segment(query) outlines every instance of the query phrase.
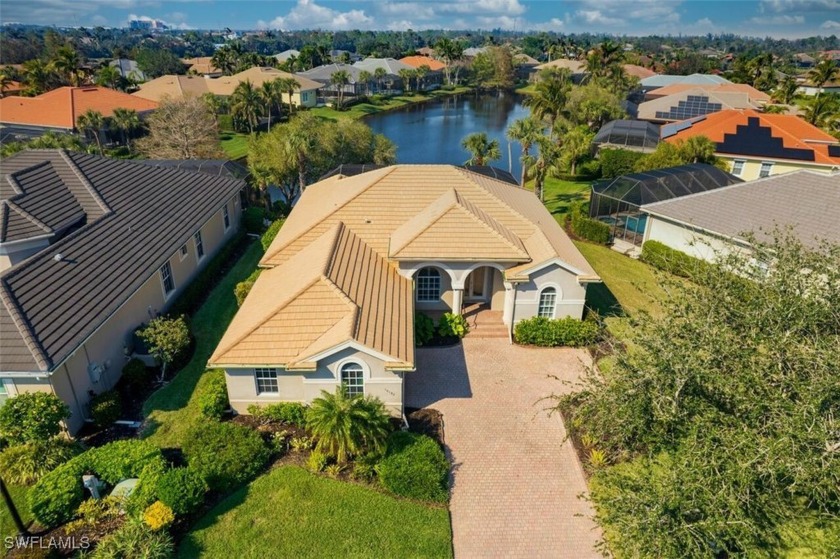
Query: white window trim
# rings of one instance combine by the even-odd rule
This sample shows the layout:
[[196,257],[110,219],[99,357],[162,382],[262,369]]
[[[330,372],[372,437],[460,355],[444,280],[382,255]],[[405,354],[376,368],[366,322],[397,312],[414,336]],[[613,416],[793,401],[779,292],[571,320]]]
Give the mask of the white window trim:
[[537,317],[541,316],[540,315],[540,311],[542,306],[542,297],[546,290],[550,289],[554,289],[554,302],[551,311],[550,316],[544,318],[553,319],[556,317],[556,312],[558,304],[558,296],[561,292],[556,286],[552,285],[546,285],[541,288],[538,294],[537,301]]
[[187,243],[186,243],[180,247],[178,252],[180,261],[182,261],[189,256],[189,251]]
[[231,224],[230,215],[227,202],[223,206],[222,212],[223,230],[226,231],[230,230]]
[[[255,367],[253,370],[253,376],[256,396],[260,398],[277,398],[281,395],[279,382],[281,373],[281,369],[276,367]],[[274,371],[275,377],[277,384],[277,392],[266,392],[268,391],[261,392],[259,386],[259,380],[257,376],[257,370]]]
[[[740,176],[742,175],[746,165],[746,160],[740,159],[734,159],[733,162],[732,170],[732,174],[735,176]],[[741,167],[740,172],[736,172],[736,167],[739,163]]]
[[[158,273],[164,298],[164,301],[168,301],[177,290],[177,285],[174,278],[174,272],[172,268],[169,259],[158,269]],[[168,266],[169,268],[169,274],[171,282],[173,287],[171,291],[167,292],[163,273],[163,269]]]
[[[201,262],[206,256],[206,252],[204,248],[203,241],[203,237],[201,234],[201,230],[199,230],[193,234],[193,243],[195,251],[196,257],[196,262]],[[201,246],[201,254],[199,251],[199,243]]]
[[345,365],[352,363],[358,365],[362,370],[363,389],[362,396],[367,396],[367,385],[371,378],[371,373],[369,365],[364,360],[355,356],[346,358],[337,363],[335,373],[339,388],[343,386],[342,374],[342,370]]
[[[761,161],[759,169],[759,178],[766,178],[771,176],[772,172],[775,162],[767,161]],[[762,171],[765,165],[769,166],[768,167],[767,175],[766,176],[762,176]]]

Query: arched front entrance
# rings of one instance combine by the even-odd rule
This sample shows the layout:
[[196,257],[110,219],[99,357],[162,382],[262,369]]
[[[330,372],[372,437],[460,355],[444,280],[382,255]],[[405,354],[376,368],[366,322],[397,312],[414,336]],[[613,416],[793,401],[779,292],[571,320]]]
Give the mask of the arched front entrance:
[[479,304],[488,309],[498,310],[502,310],[504,303],[504,295],[505,289],[503,283],[503,277],[500,270],[492,266],[479,266],[469,272],[464,281],[464,292],[463,300],[465,306]]
[[449,271],[439,266],[429,265],[418,269],[412,274],[415,284],[415,309],[425,311],[451,311],[454,307],[452,281]]

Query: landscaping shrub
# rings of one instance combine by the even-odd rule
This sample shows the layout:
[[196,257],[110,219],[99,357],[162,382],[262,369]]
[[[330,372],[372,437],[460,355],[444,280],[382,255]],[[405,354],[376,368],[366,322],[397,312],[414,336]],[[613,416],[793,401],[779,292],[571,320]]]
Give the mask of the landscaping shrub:
[[96,426],[102,428],[108,427],[120,418],[122,414],[122,403],[121,398],[118,392],[114,390],[110,390],[93,397],[89,403],[89,409],[91,418]]
[[70,409],[63,401],[53,394],[42,392],[23,393],[8,399],[0,409],[0,437],[12,444],[18,444],[28,442],[45,441],[57,435],[61,429],[60,422],[67,419],[70,415]]
[[271,244],[279,232],[284,222],[284,219],[278,219],[271,224],[263,234],[261,238],[261,243],[264,250],[268,250],[268,248]]
[[87,528],[96,529],[97,527],[101,530],[104,525],[118,519],[122,514],[122,499],[112,496],[108,496],[100,499],[89,498],[82,502],[76,510],[77,519],[65,525],[65,533],[70,533],[76,530]]
[[673,249],[662,243],[657,241],[648,241],[643,244],[640,260],[656,268],[681,277],[692,278],[697,276],[704,268],[710,266],[706,262],[691,256],[683,252]]
[[307,407],[303,404],[295,402],[283,402],[264,406],[252,405],[248,407],[248,412],[254,416],[263,420],[277,422],[294,425],[300,427],[304,427],[306,422],[306,413]]
[[390,417],[380,399],[358,396],[351,397],[339,386],[333,394],[322,390],[321,396],[313,401],[306,414],[306,425],[317,440],[316,450],[336,459],[339,464],[344,464],[349,456],[357,455],[366,450],[381,450],[390,430]]
[[573,204],[570,214],[570,223],[572,232],[579,237],[600,244],[607,244],[610,239],[610,229],[609,225],[600,221],[590,218],[584,214],[582,204]]
[[415,315],[414,320],[415,342],[417,346],[424,346],[434,337],[435,331],[434,319],[423,313],[417,312]]
[[36,441],[8,447],[0,453],[0,471],[6,483],[18,485],[30,485],[38,481],[45,475],[81,452],[80,446],[61,437],[55,437],[46,441]]
[[161,380],[165,379],[167,368],[174,363],[189,347],[192,341],[190,330],[185,317],[181,316],[160,316],[153,319],[141,330],[136,333],[148,346],[150,352],[162,364],[160,376]]
[[148,476],[146,475],[152,468],[165,469],[165,463],[159,449],[151,443],[141,440],[125,440],[110,443],[101,447],[91,449],[73,458],[42,477],[29,493],[30,507],[33,514],[40,523],[49,527],[57,525],[70,520],[86,494],[83,488],[81,476],[89,472],[94,473],[99,479],[112,486],[127,478],[137,478],[141,480],[131,499],[136,500],[144,494],[138,491]]
[[154,531],[157,531],[167,527],[176,519],[172,509],[162,502],[158,500],[146,508],[143,514],[143,520],[146,525]]
[[584,161],[578,165],[577,169],[578,177],[584,178],[588,180],[592,180],[600,178],[602,172],[601,163],[598,159],[591,158]]
[[608,179],[635,172],[634,168],[638,160],[642,158],[645,154],[634,151],[622,149],[601,149],[598,155],[601,165],[601,178]]
[[438,327],[438,334],[442,337],[455,337],[462,338],[469,332],[469,327],[465,318],[461,315],[450,313],[444,313],[439,322]]
[[311,452],[307,460],[307,468],[314,473],[318,473],[324,471],[328,463],[328,456],[321,452],[316,450]]
[[135,558],[150,559],[169,559],[174,553],[174,543],[172,538],[165,530],[155,531],[142,521],[133,520],[126,523],[116,531],[100,540],[93,554],[92,559],[131,559]]
[[243,224],[247,233],[256,234],[262,233],[264,229],[265,209],[257,206],[250,206],[243,211]]
[[224,371],[220,370],[209,370],[204,373],[205,379],[200,388],[197,398],[198,407],[202,416],[206,418],[219,420],[230,407]]
[[558,346],[579,347],[590,345],[596,341],[600,329],[598,323],[592,320],[580,320],[570,317],[559,319],[550,319],[542,317],[532,317],[518,322],[513,330],[516,342],[522,344],[550,347]]
[[207,487],[201,475],[191,468],[174,468],[163,473],[157,481],[156,493],[158,498],[178,515],[188,515],[198,510],[204,502],[205,494]]
[[139,391],[145,388],[149,383],[151,379],[150,371],[146,366],[144,362],[135,358],[128,361],[122,370],[121,382],[129,392]]
[[244,280],[244,281],[237,283],[234,289],[234,293],[238,306],[241,307],[253,286],[255,282],[252,280]]
[[189,466],[195,470],[214,491],[227,492],[257,476],[269,458],[269,450],[257,431],[230,423],[209,422],[198,426],[189,432],[183,445],[183,450]]
[[392,434],[388,440],[386,455],[377,467],[380,479],[384,487],[396,495],[427,501],[445,502],[448,497],[448,487],[449,465],[443,451],[437,443],[429,437],[415,433],[398,431]]

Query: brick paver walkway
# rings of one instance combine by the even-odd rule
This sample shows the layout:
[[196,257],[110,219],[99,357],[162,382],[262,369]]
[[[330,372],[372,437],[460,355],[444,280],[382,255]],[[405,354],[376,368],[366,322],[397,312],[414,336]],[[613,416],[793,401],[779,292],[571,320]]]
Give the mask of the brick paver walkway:
[[467,338],[459,347],[440,349],[418,349],[417,372],[406,375],[406,406],[437,408],[444,416],[446,445],[453,463],[451,508],[455,559],[499,557],[548,558],[554,559],[600,557],[593,547],[602,535],[591,518],[591,506],[577,496],[587,490],[582,470],[570,443],[562,443],[565,432],[560,415],[549,416],[546,410],[551,401],[539,401],[548,395],[572,390],[560,380],[575,381],[589,358],[585,351],[566,349],[536,349],[513,346],[502,340]]

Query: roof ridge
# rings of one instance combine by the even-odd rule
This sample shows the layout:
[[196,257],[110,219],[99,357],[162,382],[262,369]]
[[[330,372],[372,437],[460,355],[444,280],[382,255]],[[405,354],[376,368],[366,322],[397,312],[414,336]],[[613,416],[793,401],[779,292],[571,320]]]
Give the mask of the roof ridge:
[[[414,216],[410,217],[407,221],[403,222],[399,227],[395,228],[389,236],[389,253],[397,254],[404,249],[416,239],[424,233],[444,215],[458,203],[457,192],[453,186],[447,190],[440,196],[429,204]],[[443,206],[441,210],[435,213],[429,221],[412,236],[402,243],[400,247],[395,250],[390,245],[391,240],[393,239],[394,233],[428,209],[447,196],[453,196],[452,201],[447,205]]]
[[339,220],[337,224],[330,229],[327,233],[331,233],[333,229],[337,230],[333,233],[333,238],[328,249],[328,257],[325,269],[322,272],[322,276],[329,277],[335,264],[336,258],[336,250],[340,239],[347,228],[343,221]]
[[[524,254],[527,258],[528,256],[521,239],[506,227],[474,203],[456,191],[456,195],[460,206],[466,210],[472,218],[478,220],[496,236],[515,250]],[[517,243],[513,240],[520,241]]]
[[475,180],[476,177],[481,177],[485,179],[492,180],[506,187],[522,191],[526,190],[521,186],[515,186],[495,178],[479,174],[467,169],[452,165],[455,169],[465,174],[470,181],[503,205],[509,212],[523,220],[532,227],[539,228],[532,220],[516,209],[494,193],[482,185],[480,181]]
[[40,220],[35,217],[15,203],[10,199],[4,201],[9,209],[13,209],[20,215],[28,220],[39,228],[47,232],[55,232],[52,228]]
[[103,215],[108,215],[113,211],[92,184],[65,149],[59,149],[58,151],[60,155],[80,181],[103,212]]
[[0,278],[0,300],[6,308],[10,316],[36,363],[44,372],[50,369],[51,361],[24,317],[19,306],[12,295],[5,278]]

